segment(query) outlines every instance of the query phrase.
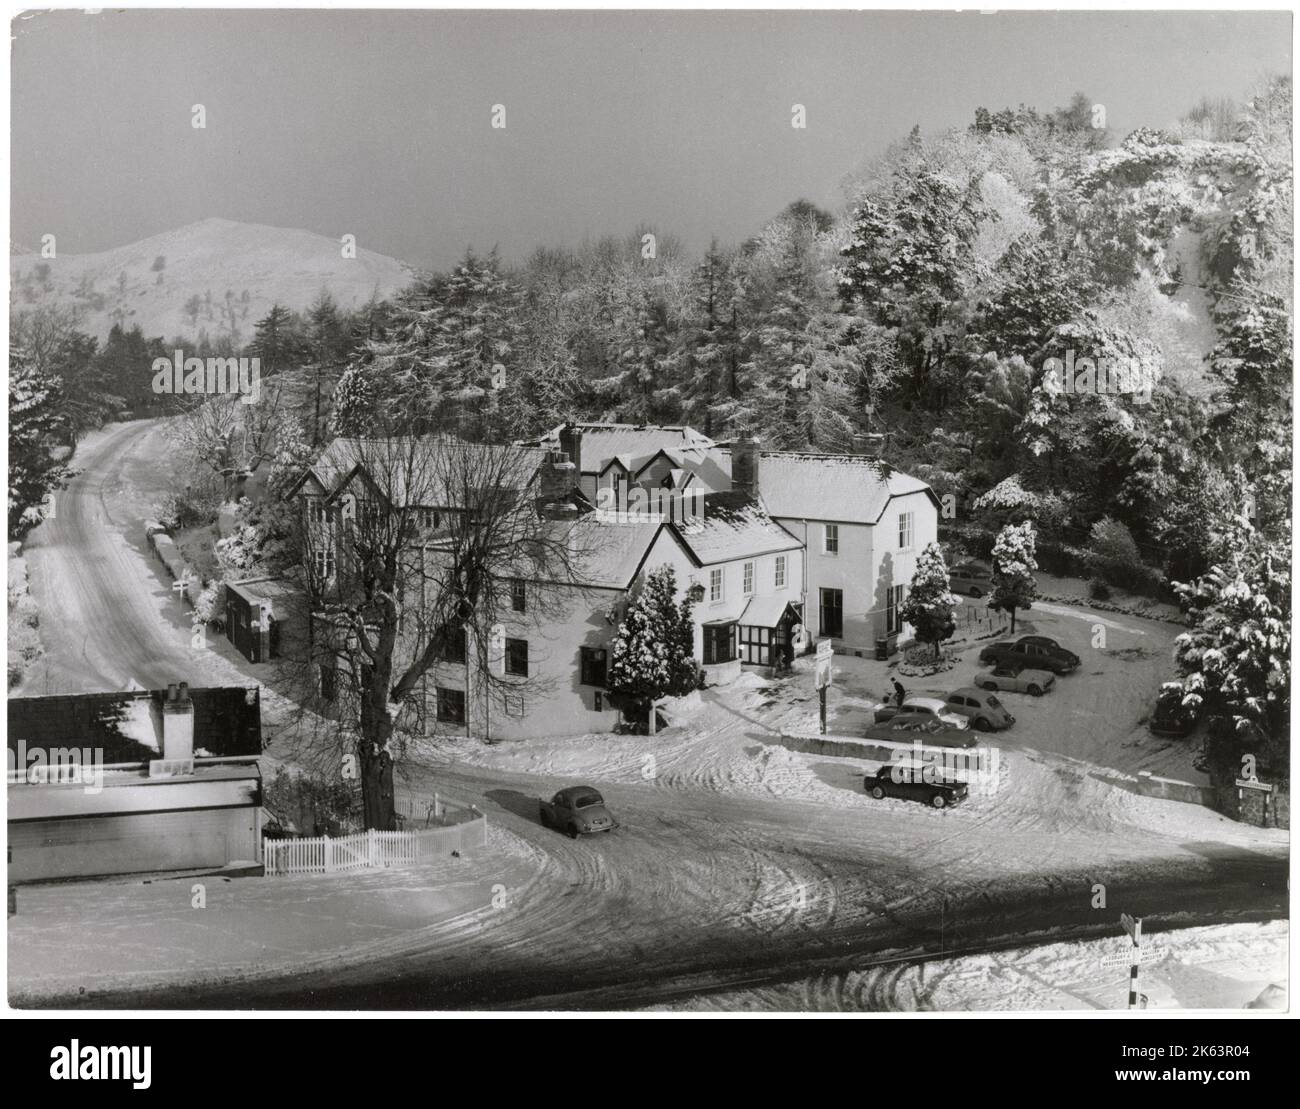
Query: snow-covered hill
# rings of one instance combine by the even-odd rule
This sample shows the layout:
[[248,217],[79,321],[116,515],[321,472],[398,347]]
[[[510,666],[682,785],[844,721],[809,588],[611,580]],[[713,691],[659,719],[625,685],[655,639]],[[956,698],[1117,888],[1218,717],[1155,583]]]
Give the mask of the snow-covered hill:
[[98,254],[59,254],[52,260],[31,252],[11,255],[12,303],[15,312],[53,304],[77,310],[82,330],[103,338],[117,321],[128,327],[139,324],[147,336],[195,339],[204,331],[212,338],[233,333],[238,343],[250,339],[255,324],[276,302],[295,310],[305,309],[325,287],[344,310],[361,306],[374,295],[385,298],[411,282],[411,268],[393,258],[357,247],[354,258],[345,258],[341,241],[303,230],[279,228],[211,218]]

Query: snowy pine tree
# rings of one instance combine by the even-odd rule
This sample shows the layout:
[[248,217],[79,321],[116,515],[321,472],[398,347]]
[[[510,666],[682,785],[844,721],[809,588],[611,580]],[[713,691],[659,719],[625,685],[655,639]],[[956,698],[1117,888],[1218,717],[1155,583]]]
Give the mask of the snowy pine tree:
[[698,667],[694,657],[693,603],[688,596],[678,603],[675,572],[671,566],[663,565],[650,572],[630,603],[611,648],[608,682],[610,689],[647,706],[650,732],[655,730],[655,703],[663,697],[683,695],[698,687]]
[[960,602],[950,589],[948,569],[938,542],[930,542],[918,557],[909,590],[900,611],[901,618],[915,629],[917,638],[924,642],[933,644],[937,659],[941,642],[952,636],[955,630],[953,611]]
[[1026,521],[1020,525],[1007,524],[999,533],[992,551],[993,570],[992,577],[993,588],[988,602],[989,608],[1009,612],[1011,617],[1011,630],[1014,635],[1017,609],[1029,609],[1037,593],[1037,585],[1034,573],[1038,568],[1035,555],[1036,535],[1033,523]]
[[9,393],[9,488],[8,515],[10,539],[19,539],[44,518],[43,505],[48,495],[65,485],[70,471],[51,455],[51,446],[66,434],[66,420],[62,406],[62,380],[39,372],[21,348],[13,348],[10,357]]
[[1289,544],[1270,543],[1242,518],[1235,535],[1228,540],[1232,552],[1196,582],[1175,587],[1192,609],[1194,626],[1176,639],[1175,660],[1183,676],[1184,704],[1199,709],[1215,724],[1207,745],[1216,761],[1235,765],[1241,753],[1254,753],[1269,769],[1282,770],[1287,763],[1290,712],[1291,596]]

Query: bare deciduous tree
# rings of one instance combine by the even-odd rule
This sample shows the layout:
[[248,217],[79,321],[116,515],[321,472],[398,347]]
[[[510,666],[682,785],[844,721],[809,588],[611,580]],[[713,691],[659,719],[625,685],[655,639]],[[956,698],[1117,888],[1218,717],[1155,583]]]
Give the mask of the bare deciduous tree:
[[464,663],[466,691],[463,727],[537,694],[549,683],[534,673],[524,676],[506,662],[506,626],[542,628],[568,610],[582,591],[580,566],[586,529],[566,496],[572,484],[572,466],[556,471],[537,448],[468,442],[449,433],[425,436],[335,440],[314,469],[326,489],[303,490],[303,561],[312,630],[305,656],[331,702],[327,727],[312,719],[307,756],[322,767],[355,753],[367,828],[394,828],[393,768],[408,751],[411,735],[448,726],[426,718],[425,678],[440,665]]

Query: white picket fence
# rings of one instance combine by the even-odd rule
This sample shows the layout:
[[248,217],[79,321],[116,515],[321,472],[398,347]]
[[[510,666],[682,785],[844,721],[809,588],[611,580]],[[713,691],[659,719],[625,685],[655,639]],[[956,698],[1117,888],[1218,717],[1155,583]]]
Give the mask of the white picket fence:
[[355,870],[418,864],[481,846],[486,843],[486,817],[471,805],[467,810],[456,806],[445,816],[456,822],[412,831],[368,831],[346,836],[263,841],[264,873],[268,876],[314,873],[343,873]]

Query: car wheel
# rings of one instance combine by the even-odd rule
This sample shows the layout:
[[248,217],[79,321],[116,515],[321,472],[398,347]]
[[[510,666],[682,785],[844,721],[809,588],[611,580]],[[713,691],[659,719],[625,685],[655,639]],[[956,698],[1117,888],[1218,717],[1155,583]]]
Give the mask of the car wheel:
[[990,723],[987,719],[980,717],[974,721],[974,726],[977,730],[984,731],[988,731],[992,729]]
[[570,824],[567,830],[569,837],[576,840],[579,835],[579,831],[576,825]]
[[992,691],[996,691],[998,687],[997,683],[992,681],[987,681],[981,684],[981,688]]
[[1038,685],[1030,685],[1027,690],[1030,695],[1036,697],[1042,695],[1043,691]]
[[946,805],[946,799],[944,795],[940,793],[936,793],[932,798],[931,801],[932,806],[938,809],[943,809]]
[[872,797],[878,800],[885,798],[885,791],[878,785],[872,788],[871,793]]

